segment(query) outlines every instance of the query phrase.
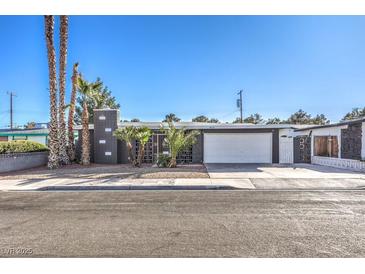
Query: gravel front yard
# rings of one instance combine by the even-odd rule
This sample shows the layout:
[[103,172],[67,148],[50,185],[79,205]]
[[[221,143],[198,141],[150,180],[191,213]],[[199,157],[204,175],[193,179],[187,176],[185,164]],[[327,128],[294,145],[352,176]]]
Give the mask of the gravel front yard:
[[159,168],[146,164],[141,168],[135,168],[128,164],[112,165],[108,165],[92,164],[87,167],[75,164],[69,166],[65,166],[56,170],[49,170],[45,167],[36,168],[27,170],[0,174],[0,180],[19,179],[39,179],[62,178],[88,178],[92,179],[101,178],[109,178],[113,177],[127,179],[125,178],[137,179],[135,178],[154,179],[191,178],[210,178],[204,165],[198,164],[184,165],[180,165],[176,168]]

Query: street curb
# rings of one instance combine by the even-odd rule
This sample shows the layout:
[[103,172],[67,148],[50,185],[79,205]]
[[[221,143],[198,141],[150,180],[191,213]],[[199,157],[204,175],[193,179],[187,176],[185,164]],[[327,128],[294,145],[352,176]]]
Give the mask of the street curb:
[[111,190],[235,190],[240,189],[231,186],[215,185],[205,185],[183,186],[185,185],[178,186],[174,185],[150,186],[140,186],[130,185],[128,186],[52,186],[42,187],[37,189],[29,190],[30,191],[89,191],[96,190],[94,191]]
[[205,186],[207,185],[184,186],[185,185],[177,186],[170,186],[165,185],[161,186],[53,186],[43,187],[35,189],[22,189],[0,190],[7,192],[31,192],[64,191],[138,191],[153,190],[157,191],[162,190],[188,190],[186,191],[195,190],[223,190],[246,191],[253,191],[251,192],[260,191],[268,192],[273,191],[277,192],[284,191],[303,191],[301,192],[310,191],[308,192],[315,191],[364,191],[365,189],[364,187],[354,188],[239,188],[231,186],[219,185],[213,185]]

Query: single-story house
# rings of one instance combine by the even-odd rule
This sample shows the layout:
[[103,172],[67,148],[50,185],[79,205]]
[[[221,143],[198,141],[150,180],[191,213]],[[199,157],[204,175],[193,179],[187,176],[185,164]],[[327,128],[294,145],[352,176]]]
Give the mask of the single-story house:
[[[295,130],[309,126],[297,125],[287,125],[283,124],[273,125],[238,124],[218,123],[178,122],[174,124],[178,128],[184,128],[188,130],[196,130],[200,133],[195,144],[181,153],[178,158],[178,162],[192,163],[294,163],[294,151],[293,138]],[[115,129],[130,126],[146,126],[152,130],[153,134],[145,149],[145,154],[144,161],[152,163],[157,159],[158,155],[168,153],[168,147],[163,143],[164,137],[163,132],[161,132],[161,125],[167,128],[167,123],[155,122],[127,122],[119,123],[119,111],[110,109],[95,110],[94,115],[94,124],[90,126],[90,139],[93,146],[92,150],[92,159],[97,163],[127,163],[128,159],[126,146],[124,142],[116,139],[112,134]],[[137,151],[139,143],[135,143],[133,148]],[[78,128],[80,137],[81,139],[81,128]]]
[[[24,140],[28,140],[40,143],[44,145],[48,145],[48,141],[49,129],[47,128],[34,128],[32,129],[0,129],[0,141]],[[75,137],[77,140],[78,134],[78,130],[75,130],[74,135],[75,133]]]
[[10,129],[0,131],[0,141],[22,140],[29,140],[37,142],[46,145],[48,144],[48,134],[49,132],[47,128],[39,128],[35,129],[14,129],[10,130]]
[[[177,160],[186,163],[264,163],[268,164],[275,163],[289,164],[294,163],[309,163],[361,170],[365,170],[365,118],[335,124],[319,126],[309,125],[289,125],[283,124],[265,125],[243,124],[213,123],[179,122],[174,124],[178,128],[184,128],[188,130],[196,130],[200,133],[195,144],[181,153]],[[96,163],[128,163],[126,144],[116,139],[112,134],[115,129],[130,126],[146,126],[152,130],[153,134],[146,146],[144,161],[151,163],[155,161],[159,154],[168,153],[168,148],[163,142],[164,136],[160,129],[161,125],[167,127],[167,123],[153,122],[139,122],[119,123],[119,110],[106,109],[102,110],[95,110],[94,117],[94,124],[90,126],[90,137],[93,144],[93,153],[92,157]],[[137,151],[139,143],[135,143],[133,148]]]

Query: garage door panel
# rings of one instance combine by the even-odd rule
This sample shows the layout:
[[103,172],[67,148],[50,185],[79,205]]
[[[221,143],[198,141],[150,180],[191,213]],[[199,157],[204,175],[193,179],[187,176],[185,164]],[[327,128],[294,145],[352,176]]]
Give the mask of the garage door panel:
[[207,163],[272,163],[272,133],[206,133],[204,136],[204,162]]

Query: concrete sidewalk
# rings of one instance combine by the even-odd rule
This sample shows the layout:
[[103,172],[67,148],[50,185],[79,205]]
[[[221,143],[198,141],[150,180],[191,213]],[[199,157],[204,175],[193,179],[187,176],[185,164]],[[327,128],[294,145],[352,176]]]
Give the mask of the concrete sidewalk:
[[57,179],[22,179],[0,180],[0,191],[30,191],[73,190],[77,191],[82,190],[162,190],[198,190],[221,189],[254,190],[354,190],[365,189],[365,180],[360,178],[265,178],[224,179],[207,178],[205,179],[123,179],[117,178],[91,179],[59,178]]

